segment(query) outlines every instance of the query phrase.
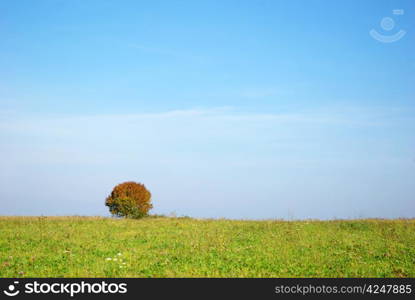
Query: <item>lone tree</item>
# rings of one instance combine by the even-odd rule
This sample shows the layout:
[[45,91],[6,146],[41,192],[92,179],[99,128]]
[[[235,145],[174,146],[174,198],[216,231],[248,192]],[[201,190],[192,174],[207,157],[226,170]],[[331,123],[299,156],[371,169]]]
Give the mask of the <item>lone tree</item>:
[[151,199],[151,194],[146,188],[143,184],[134,182],[126,182],[116,185],[110,195],[106,198],[105,205],[109,207],[111,214],[120,217],[124,217],[137,219],[148,215],[149,210],[152,208]]

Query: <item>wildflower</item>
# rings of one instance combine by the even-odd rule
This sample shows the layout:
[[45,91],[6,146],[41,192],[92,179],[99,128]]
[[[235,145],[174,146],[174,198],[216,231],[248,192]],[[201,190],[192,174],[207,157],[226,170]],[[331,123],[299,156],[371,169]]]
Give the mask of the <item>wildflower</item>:
[[107,260],[108,261],[112,260],[113,259],[109,257],[105,259]]
[[120,256],[123,254],[119,253],[116,255]]

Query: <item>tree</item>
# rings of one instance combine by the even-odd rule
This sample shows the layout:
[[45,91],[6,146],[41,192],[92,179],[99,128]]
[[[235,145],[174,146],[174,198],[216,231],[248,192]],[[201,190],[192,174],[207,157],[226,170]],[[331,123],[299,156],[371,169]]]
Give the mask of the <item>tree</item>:
[[151,203],[151,194],[146,188],[143,184],[130,181],[131,182],[126,182],[116,185],[110,195],[106,198],[105,205],[109,207],[111,214],[120,217],[134,218],[137,219],[148,215],[149,210],[153,207]]

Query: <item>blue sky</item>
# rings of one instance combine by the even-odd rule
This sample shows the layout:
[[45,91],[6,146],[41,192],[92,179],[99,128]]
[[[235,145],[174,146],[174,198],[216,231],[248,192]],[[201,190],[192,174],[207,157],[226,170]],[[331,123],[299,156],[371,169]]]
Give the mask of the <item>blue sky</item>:
[[[15,1],[0,1],[0,187],[1,215],[109,215],[103,201],[115,184],[129,180],[143,182],[153,192],[154,213],[186,215],[197,217],[319,219],[370,217],[414,217],[415,207],[415,37],[415,3],[410,1],[215,1]],[[392,36],[403,29],[406,35],[391,44],[376,40],[368,33],[373,29],[385,36]],[[392,29],[386,30],[380,22],[390,17],[394,22]]]

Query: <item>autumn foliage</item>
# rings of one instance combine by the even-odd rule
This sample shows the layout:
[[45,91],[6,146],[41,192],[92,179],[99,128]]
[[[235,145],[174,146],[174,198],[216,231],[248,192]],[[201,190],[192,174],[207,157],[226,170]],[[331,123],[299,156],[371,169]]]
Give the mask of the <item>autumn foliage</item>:
[[125,182],[115,186],[112,192],[106,199],[105,205],[109,207],[111,214],[120,217],[136,218],[140,218],[146,216],[152,207],[151,200],[151,194],[146,188],[143,184],[138,183],[134,182]]

